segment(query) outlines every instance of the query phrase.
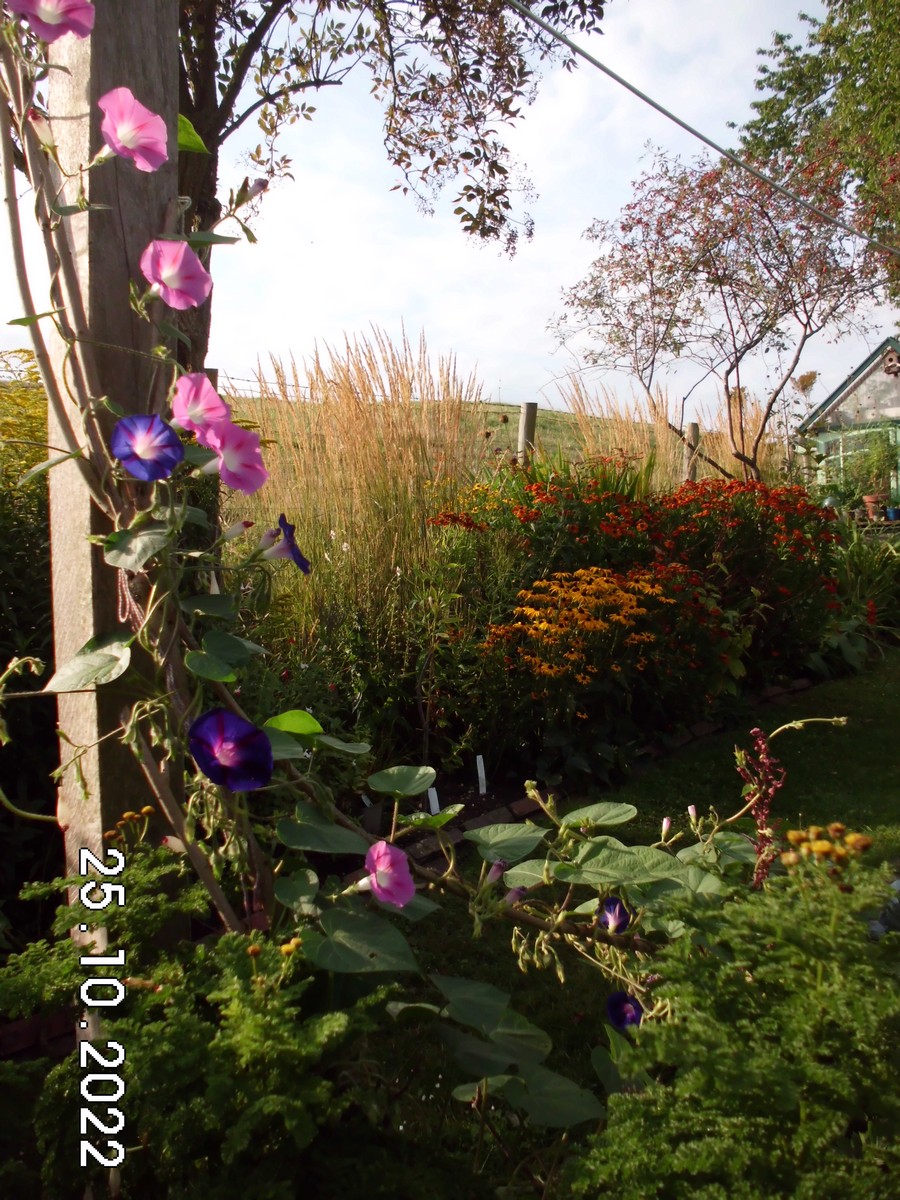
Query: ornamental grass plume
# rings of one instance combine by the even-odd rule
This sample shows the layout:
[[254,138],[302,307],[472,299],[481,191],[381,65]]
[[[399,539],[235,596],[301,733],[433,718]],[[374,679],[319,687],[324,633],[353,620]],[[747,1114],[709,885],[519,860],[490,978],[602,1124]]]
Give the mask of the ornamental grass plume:
[[188,749],[198,767],[211,781],[235,792],[255,790],[264,787],[270,782],[274,767],[272,747],[266,733],[223,707],[205,712],[193,722],[188,733]]
[[136,415],[120,419],[113,429],[110,441],[110,450],[114,457],[120,461],[127,472],[135,478],[145,481],[155,481],[167,478],[184,458],[184,448],[175,430],[157,415]]
[[70,33],[81,39],[89,36],[93,28],[95,17],[94,5],[87,0],[7,0],[7,7],[12,14],[24,17],[33,33],[47,43],[52,43]]
[[104,114],[100,130],[109,153],[131,160],[137,169],[144,172],[154,172],[167,161],[167,132],[164,120],[139,102],[127,86],[111,90],[99,99],[98,106]]

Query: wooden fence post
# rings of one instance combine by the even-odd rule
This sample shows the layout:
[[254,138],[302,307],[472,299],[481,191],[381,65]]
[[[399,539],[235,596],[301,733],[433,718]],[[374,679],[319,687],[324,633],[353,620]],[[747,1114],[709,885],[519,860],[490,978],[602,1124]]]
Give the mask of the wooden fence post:
[[517,460],[523,466],[527,465],[535,448],[536,425],[538,406],[537,402],[524,402],[521,406],[517,448]]
[[[128,86],[143,105],[162,116],[167,126],[169,161],[154,174],[136,170],[132,162],[117,158],[83,175],[89,204],[110,206],[63,218],[61,229],[73,268],[61,271],[55,301],[65,307],[68,322],[96,363],[95,402],[105,395],[126,413],[147,412],[153,390],[161,385],[159,363],[149,354],[159,335],[129,308],[129,281],[146,286],[138,264],[146,245],[164,231],[167,210],[177,196],[178,0],[145,0],[128,6],[113,0],[95,0],[95,28],[89,38],[64,37],[52,46],[51,61],[63,69],[50,71],[49,109],[60,160],[70,171],[89,161],[101,147],[99,98],[114,88]],[[132,753],[114,736],[127,692],[116,682],[99,688],[58,696],[59,729],[75,747],[89,747],[79,758],[78,769],[66,770],[59,787],[58,818],[65,832],[66,872],[75,875],[81,846],[104,855],[102,835],[123,812],[149,803],[150,794]],[[107,522],[92,501],[84,479],[72,462],[50,472],[50,522],[55,660],[59,667],[93,637],[113,631],[120,623],[117,571],[105,564],[100,548],[86,539],[108,532]],[[77,382],[78,352],[70,356],[66,344],[54,337],[49,347],[57,379]],[[67,436],[51,409],[49,424],[50,445],[67,445]],[[81,429],[81,416],[75,404],[64,395],[72,430]],[[58,203],[73,204],[77,179],[68,181]],[[107,413],[101,417],[107,435],[115,418]],[[72,756],[74,746],[62,743],[63,760]]]
[[700,437],[699,424],[695,422],[690,422],[687,427],[686,440],[683,445],[683,472],[685,481],[695,481],[697,476],[697,453]]

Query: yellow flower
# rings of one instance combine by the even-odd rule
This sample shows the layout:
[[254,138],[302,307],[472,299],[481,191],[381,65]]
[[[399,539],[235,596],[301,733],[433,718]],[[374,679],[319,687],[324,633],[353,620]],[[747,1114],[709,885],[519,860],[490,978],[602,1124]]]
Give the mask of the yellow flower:
[[806,831],[800,830],[789,830],[786,835],[788,841],[791,845],[798,846],[809,841],[809,837]]
[[809,844],[809,849],[818,859],[822,859],[830,857],[834,849],[833,843],[824,839],[814,839]]
[[849,851],[855,854],[859,854],[870,848],[872,844],[872,838],[866,835],[859,833],[848,833],[844,839],[844,844]]

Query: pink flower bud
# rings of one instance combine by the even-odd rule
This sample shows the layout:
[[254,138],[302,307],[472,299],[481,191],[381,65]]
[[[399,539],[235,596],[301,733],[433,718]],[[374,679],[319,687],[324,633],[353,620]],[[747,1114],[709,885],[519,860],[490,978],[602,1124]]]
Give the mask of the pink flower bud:
[[671,820],[668,816],[663,819],[661,829],[661,840],[665,840],[671,828]]

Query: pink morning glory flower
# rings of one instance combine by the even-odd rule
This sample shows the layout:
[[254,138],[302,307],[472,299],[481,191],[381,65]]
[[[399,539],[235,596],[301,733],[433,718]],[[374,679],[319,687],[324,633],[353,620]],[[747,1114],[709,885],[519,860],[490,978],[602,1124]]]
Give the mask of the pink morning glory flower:
[[255,493],[269,479],[269,473],[263,464],[258,434],[226,421],[198,430],[197,437],[200,444],[214,451],[217,457],[202,470],[207,473],[218,473],[227,485],[247,495]]
[[207,299],[212,288],[212,280],[195,253],[184,241],[154,240],[147,247],[141,257],[140,263],[141,271],[157,293],[169,307],[180,310],[197,307]]
[[173,412],[172,425],[187,432],[199,433],[210,426],[226,421],[230,418],[230,407],[216,392],[205,373],[198,372],[182,375],[176,383],[172,406]]
[[110,441],[110,448],[113,455],[133,477],[146,481],[155,481],[168,477],[184,457],[184,448],[175,430],[157,415],[136,415],[120,419],[113,429]]
[[382,840],[370,847],[365,857],[365,865],[370,874],[357,885],[360,890],[371,890],[376,899],[383,903],[399,908],[405,907],[412,899],[415,894],[415,888],[405,852],[387,842]]
[[233,791],[248,791],[262,788],[270,782],[274,767],[272,746],[265,732],[227,709],[221,708],[211,710],[197,718],[190,727],[188,734],[189,751],[200,770],[213,782],[224,786]]
[[105,115],[101,125],[101,134],[107,146],[113,153],[132,160],[139,171],[150,172],[156,171],[167,159],[167,132],[164,120],[141,104],[127,87],[120,87],[112,90],[99,99],[98,106]]
[[279,531],[273,529],[264,534],[260,544],[264,547],[262,557],[267,559],[282,558],[291,558],[305,575],[311,572],[311,565],[302,553],[296,543],[294,535],[295,531],[295,526],[288,523],[284,514],[279,516],[279,526],[282,535],[279,539]]
[[81,38],[87,37],[92,30],[95,18],[94,5],[86,0],[6,0],[10,13],[24,17],[33,33],[47,43],[51,43],[69,33]]

